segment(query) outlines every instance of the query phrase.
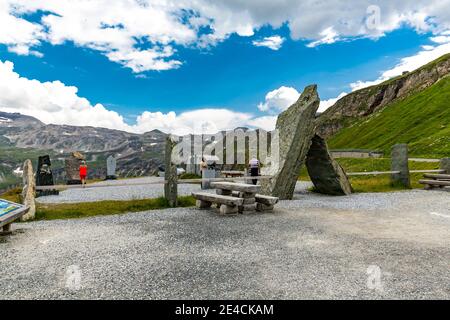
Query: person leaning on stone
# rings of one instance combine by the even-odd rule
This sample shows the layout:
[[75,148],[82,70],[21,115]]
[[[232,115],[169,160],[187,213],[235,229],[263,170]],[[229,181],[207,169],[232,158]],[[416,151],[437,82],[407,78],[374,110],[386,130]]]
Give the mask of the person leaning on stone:
[[[249,162],[250,175],[253,176],[259,176],[260,172],[260,163],[258,159],[256,158],[252,158]],[[257,179],[252,179],[252,182],[255,186],[257,183]]]
[[87,165],[85,160],[82,160],[82,161],[79,168],[80,179],[83,186],[84,188],[86,184],[87,174]]

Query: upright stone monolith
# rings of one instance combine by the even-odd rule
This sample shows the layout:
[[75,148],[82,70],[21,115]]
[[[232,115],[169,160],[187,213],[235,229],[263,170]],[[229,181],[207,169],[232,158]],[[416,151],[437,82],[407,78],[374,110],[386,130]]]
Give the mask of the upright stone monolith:
[[116,159],[114,156],[110,155],[107,159],[107,173],[106,180],[113,180],[117,179],[116,172],[116,168],[117,164],[116,163]]
[[352,187],[345,172],[341,166],[334,160],[330,154],[325,140],[318,135],[314,135],[311,146],[307,155],[306,162],[308,173],[314,185],[317,192],[330,195],[348,195],[352,193]]
[[445,174],[450,174],[450,158],[443,158],[442,160],[441,158],[440,165],[440,169],[445,170]]
[[165,179],[164,192],[165,197],[168,201],[171,207],[177,207],[177,169],[176,165],[172,162],[172,154],[173,150],[176,145],[176,142],[169,134],[166,139],[165,148],[165,171],[164,175]]
[[277,171],[273,173],[273,178],[269,180],[261,180],[262,193],[275,196],[281,199],[292,199],[295,187],[301,167],[304,163],[311,144],[311,140],[315,133],[315,118],[320,102],[316,85],[311,85],[306,88],[296,103],[278,116],[276,127],[279,138],[279,155],[278,163],[270,164],[277,167]]
[[73,152],[69,157],[65,159],[65,170],[66,174],[67,182],[68,185],[72,185],[81,184],[81,181],[79,171],[80,165],[82,160],[85,160],[85,157],[79,152]]
[[410,181],[410,177],[408,161],[408,144],[397,144],[392,147],[391,158],[391,171],[399,171],[399,173],[393,173],[391,176],[392,182],[395,184],[399,184],[407,188],[411,187]]
[[[54,180],[53,173],[51,167],[51,162],[49,154],[48,155],[38,157],[38,164],[36,174],[36,186],[54,186]],[[36,193],[36,197],[51,195],[58,195],[59,191],[55,189],[51,190],[38,190]]]
[[30,208],[26,214],[21,217],[20,221],[26,221],[34,219],[36,210],[35,200],[35,196],[36,188],[34,175],[31,160],[25,160],[23,167],[23,184],[24,186],[22,192],[22,201],[24,205]]

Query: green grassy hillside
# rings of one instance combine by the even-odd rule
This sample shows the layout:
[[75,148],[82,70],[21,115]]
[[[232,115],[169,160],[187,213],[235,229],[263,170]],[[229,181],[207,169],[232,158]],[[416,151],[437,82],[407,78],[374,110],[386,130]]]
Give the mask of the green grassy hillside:
[[335,149],[351,148],[360,149],[375,149],[384,151],[389,156],[392,145],[399,143],[409,143],[410,156],[425,157],[434,157],[438,158],[450,156],[450,77],[446,77],[427,89],[388,106],[382,110],[356,122],[340,131],[328,141],[330,148]]

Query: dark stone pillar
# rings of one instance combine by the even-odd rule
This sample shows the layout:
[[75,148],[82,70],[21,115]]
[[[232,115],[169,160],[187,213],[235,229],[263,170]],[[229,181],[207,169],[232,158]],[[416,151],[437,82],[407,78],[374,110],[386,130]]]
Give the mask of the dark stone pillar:
[[352,193],[352,187],[345,172],[341,166],[334,160],[330,154],[325,140],[316,134],[312,140],[311,146],[307,155],[306,164],[308,172],[317,192],[330,195],[348,195]]
[[391,171],[399,171],[399,173],[395,173],[391,175],[392,183],[401,185],[407,188],[411,187],[410,181],[410,177],[408,161],[408,144],[397,144],[392,147],[391,160]]
[[440,165],[440,169],[447,171],[444,173],[446,174],[450,174],[450,158],[443,158],[442,160],[441,158]]

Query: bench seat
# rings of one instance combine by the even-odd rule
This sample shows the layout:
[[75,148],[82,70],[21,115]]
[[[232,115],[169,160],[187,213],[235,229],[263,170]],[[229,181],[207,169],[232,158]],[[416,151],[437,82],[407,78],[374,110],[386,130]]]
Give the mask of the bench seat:
[[225,214],[237,214],[239,211],[239,207],[243,207],[244,199],[230,196],[220,195],[209,193],[192,193],[192,195],[196,200],[196,206],[201,209],[206,209],[211,207],[213,203],[220,205],[220,213]]
[[437,180],[450,181],[450,175],[448,174],[424,174],[424,176],[425,178]]
[[261,186],[257,185],[240,183],[224,182],[213,182],[212,181],[211,186],[217,189],[218,189],[243,192],[247,193],[254,194],[260,191]]
[[438,187],[443,188],[447,186],[450,186],[450,181],[432,180],[419,180],[419,183],[425,185],[425,188],[430,189],[431,189],[434,187]]

